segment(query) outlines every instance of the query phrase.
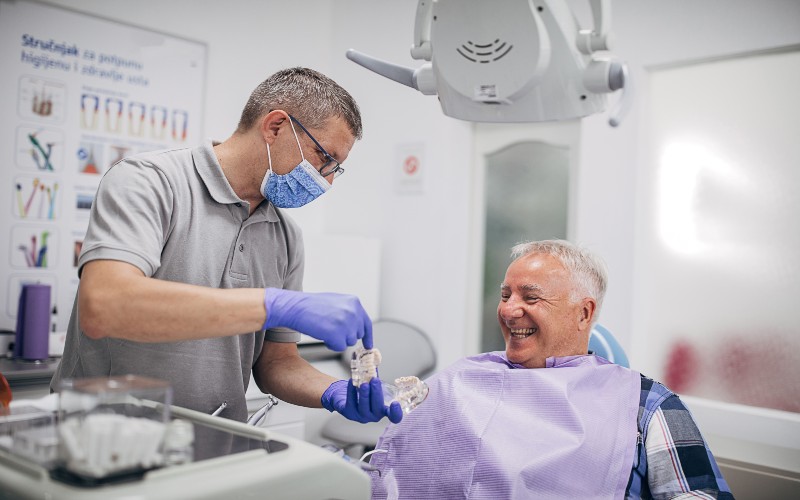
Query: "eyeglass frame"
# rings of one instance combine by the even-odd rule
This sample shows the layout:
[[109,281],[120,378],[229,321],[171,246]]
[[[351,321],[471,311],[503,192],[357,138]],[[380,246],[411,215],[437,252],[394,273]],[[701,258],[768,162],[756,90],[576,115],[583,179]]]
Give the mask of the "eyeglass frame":
[[[328,160],[317,170],[324,178],[332,174],[336,178],[345,172],[345,170],[337,160],[324,149],[321,145],[300,122],[300,121],[290,114],[287,113],[290,119],[299,126],[302,130],[312,141],[318,149],[325,157]],[[334,163],[334,167],[324,174],[323,169]]]

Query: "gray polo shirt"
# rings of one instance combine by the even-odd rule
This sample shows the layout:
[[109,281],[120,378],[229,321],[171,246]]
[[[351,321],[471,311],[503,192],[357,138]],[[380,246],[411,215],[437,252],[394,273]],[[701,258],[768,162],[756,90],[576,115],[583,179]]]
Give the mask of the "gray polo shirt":
[[[86,263],[96,259],[124,261],[138,267],[148,277],[203,286],[221,288],[270,287],[302,290],[304,255],[301,230],[286,214],[265,201],[250,216],[247,203],[238,198],[225,177],[209,142],[197,148],[144,153],[118,162],[103,176],[92,207],[90,221],[79,260],[79,273]],[[55,390],[60,379],[83,377],[134,374],[166,380],[172,385],[174,404],[208,413],[212,412],[224,401],[230,406],[220,415],[243,421],[247,418],[245,395],[252,367],[261,352],[265,338],[264,330],[220,338],[164,343],[145,343],[109,338],[92,340],[80,330],[77,296],[69,324],[64,354],[50,386]],[[299,333],[280,328],[266,332],[266,340],[280,342],[297,342]]]

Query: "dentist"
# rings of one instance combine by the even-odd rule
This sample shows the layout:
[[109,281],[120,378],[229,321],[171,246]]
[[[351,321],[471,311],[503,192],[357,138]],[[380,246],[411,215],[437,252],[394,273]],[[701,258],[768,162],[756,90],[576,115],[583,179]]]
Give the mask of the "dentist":
[[298,354],[299,331],[322,341],[331,349],[340,351],[360,340],[366,348],[372,347],[372,323],[356,296],[302,292],[304,250],[301,231],[284,210],[305,205],[328,191],[362,130],[360,112],[351,95],[331,79],[309,68],[290,68],[271,75],[252,92],[233,135],[218,145],[207,143],[195,148],[142,153],[119,161],[104,175],[96,196],[78,264],[80,283],[70,320],[64,354],[50,386],[54,391],[62,379],[133,374],[166,380],[173,386],[174,404],[210,414],[226,401],[227,405],[220,416],[243,421],[247,419],[245,394],[251,374],[261,390],[288,402],[306,407],[324,407],[359,422],[377,421],[387,415],[395,424],[403,418],[398,404],[385,407],[379,380],[357,387],[319,372]]

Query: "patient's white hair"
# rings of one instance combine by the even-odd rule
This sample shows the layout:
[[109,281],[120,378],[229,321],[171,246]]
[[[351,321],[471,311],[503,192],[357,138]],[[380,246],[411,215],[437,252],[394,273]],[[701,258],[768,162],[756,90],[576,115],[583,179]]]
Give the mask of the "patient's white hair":
[[511,250],[511,256],[513,260],[532,254],[545,254],[550,255],[558,259],[570,273],[574,284],[570,299],[576,301],[588,296],[594,299],[597,305],[594,317],[598,318],[607,286],[608,276],[606,265],[600,257],[592,253],[587,249],[579,247],[570,242],[563,240],[542,240],[522,243],[515,245]]

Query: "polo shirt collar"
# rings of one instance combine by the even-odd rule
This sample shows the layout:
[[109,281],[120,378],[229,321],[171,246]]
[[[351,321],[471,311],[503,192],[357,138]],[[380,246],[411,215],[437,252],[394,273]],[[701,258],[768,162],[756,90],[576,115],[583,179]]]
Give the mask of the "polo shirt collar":
[[[246,206],[245,202],[238,197],[225,176],[214,152],[210,139],[192,150],[192,155],[196,171],[205,185],[211,197],[220,204],[239,204]],[[259,220],[265,220],[269,222],[277,222],[279,218],[275,208],[271,203],[262,202],[250,217]]]

